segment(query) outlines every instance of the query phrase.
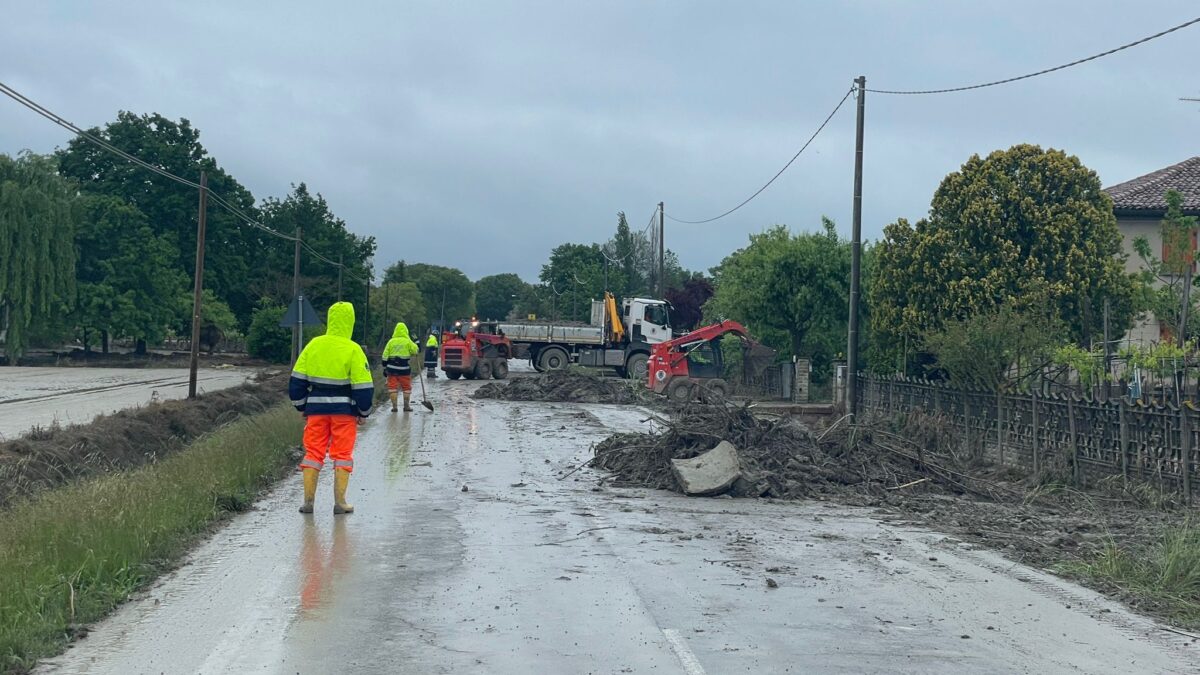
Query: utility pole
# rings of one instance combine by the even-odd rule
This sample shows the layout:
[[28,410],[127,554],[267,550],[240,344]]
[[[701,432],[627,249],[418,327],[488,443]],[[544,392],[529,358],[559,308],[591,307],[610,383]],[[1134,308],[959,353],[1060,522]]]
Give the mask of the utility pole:
[[865,76],[859,76],[855,81],[857,89],[857,113],[851,248],[851,268],[847,357],[846,405],[851,426],[856,424],[858,408],[857,397],[857,375],[859,368],[859,303],[860,297],[862,184],[865,102]]
[[385,292],[385,296],[382,327],[380,337],[380,342],[382,342],[382,338],[386,333],[388,326],[390,298],[390,288],[386,281],[383,284]]
[[197,382],[200,332],[202,311],[202,298],[205,250],[207,193],[207,183],[206,172],[201,171],[200,180],[198,223],[195,262],[193,308],[190,354],[190,365],[188,399],[194,399],[197,395]]
[[[298,302],[302,315],[302,302],[299,298],[300,288],[300,254],[302,235],[302,228],[297,226],[295,233],[293,288],[293,300]],[[293,328],[292,353],[292,362],[294,365],[300,353],[302,336],[302,326],[297,326]]]
[[342,292],[343,270],[343,255],[339,253],[338,266],[338,285],[337,295],[339,303],[343,299]]
[[369,326],[370,310],[369,302],[370,297],[371,280],[369,276],[365,283],[364,306],[364,312],[362,336],[363,344],[369,348],[369,337],[368,330]]
[[1109,399],[1111,392],[1111,383],[1110,378],[1112,370],[1111,362],[1112,358],[1112,349],[1110,331],[1110,299],[1106,296],[1103,303],[1103,313],[1104,365],[1105,381],[1104,379],[1105,402]]
[[658,264],[659,290],[658,298],[662,299],[665,295],[665,288],[666,284],[665,277],[665,250],[664,237],[665,233],[664,220],[664,202],[658,204],[659,209]]

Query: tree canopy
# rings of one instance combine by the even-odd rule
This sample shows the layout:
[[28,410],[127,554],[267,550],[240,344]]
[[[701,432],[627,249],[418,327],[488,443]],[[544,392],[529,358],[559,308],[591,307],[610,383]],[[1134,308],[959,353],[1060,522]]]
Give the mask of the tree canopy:
[[424,263],[407,263],[402,260],[387,269],[385,273],[385,283],[414,283],[421,292],[423,303],[430,321],[440,320],[444,309],[446,323],[452,323],[456,320],[469,318],[475,314],[475,286],[460,269]]
[[0,154],[0,331],[10,363],[20,358],[26,347],[28,332],[38,323],[64,313],[74,304],[76,291],[75,270],[76,255],[73,243],[79,212],[74,182],[58,176],[53,158],[26,153],[16,158]]
[[1073,156],[1031,145],[1018,145],[982,158],[973,155],[959,170],[946,176],[933,197],[929,216],[913,225],[902,219],[888,226],[879,249],[870,293],[873,330],[886,351],[892,352],[953,320],[961,320],[1007,304],[1018,310],[1037,305],[1051,308],[1064,323],[1072,340],[1084,342],[1101,331],[1103,301],[1110,300],[1112,323],[1119,331],[1127,326],[1133,313],[1131,279],[1124,273],[1121,241],[1109,197],[1102,191],[1098,177]]
[[[176,253],[168,236],[156,234],[139,208],[119,198],[103,195],[84,197],[83,216],[75,240],[78,251],[78,302],[73,318],[77,327],[85,333],[95,331],[152,343],[162,340],[169,327],[190,325],[191,299],[188,276],[176,266]],[[208,299],[216,301],[215,294],[206,288]]]
[[838,237],[832,220],[822,218],[822,232],[793,234],[783,225],[750,236],[749,245],[730,254],[713,271],[715,293],[704,309],[711,319],[734,319],[747,326],[754,335],[786,356],[811,357],[815,379],[822,380],[827,376],[832,360],[845,350],[847,336],[846,313],[848,305],[850,258],[850,243]]
[[481,319],[503,320],[507,318],[510,312],[517,304],[519,300],[529,292],[529,285],[516,274],[506,273],[481,277],[475,284],[476,312]]

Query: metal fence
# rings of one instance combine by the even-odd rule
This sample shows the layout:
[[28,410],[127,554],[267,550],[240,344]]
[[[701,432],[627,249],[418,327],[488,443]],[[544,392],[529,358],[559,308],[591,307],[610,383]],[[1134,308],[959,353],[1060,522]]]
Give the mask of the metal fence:
[[859,376],[857,393],[859,406],[870,417],[891,417],[907,415],[918,411],[938,417],[959,433],[968,449],[982,453],[990,460],[1036,473],[1051,467],[1066,466],[1075,481],[1080,483],[1110,476],[1139,477],[1158,482],[1162,487],[1180,491],[1187,502],[1200,478],[1197,468],[1200,464],[1200,412],[1190,404],[1140,405],[1123,399],[1104,401],[1072,394],[1004,393],[956,388],[916,378]]

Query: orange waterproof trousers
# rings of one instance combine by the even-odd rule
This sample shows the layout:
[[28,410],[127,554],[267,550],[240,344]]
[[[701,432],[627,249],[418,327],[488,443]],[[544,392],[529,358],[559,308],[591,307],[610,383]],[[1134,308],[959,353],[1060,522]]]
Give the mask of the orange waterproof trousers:
[[356,439],[358,418],[351,415],[312,415],[307,417],[303,439],[306,457],[300,462],[300,468],[322,469],[327,455],[332,458],[335,469],[353,472],[353,451]]

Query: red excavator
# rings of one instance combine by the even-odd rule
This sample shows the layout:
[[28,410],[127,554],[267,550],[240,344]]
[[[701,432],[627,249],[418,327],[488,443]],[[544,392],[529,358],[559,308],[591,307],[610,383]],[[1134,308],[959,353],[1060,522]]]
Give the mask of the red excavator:
[[666,342],[652,345],[648,368],[648,387],[657,393],[664,394],[674,401],[683,403],[694,400],[720,400],[729,394],[730,384],[723,379],[724,367],[720,345],[721,338],[729,334],[737,335],[745,346],[752,347],[758,344],[741,324],[727,320],[695,330]]

